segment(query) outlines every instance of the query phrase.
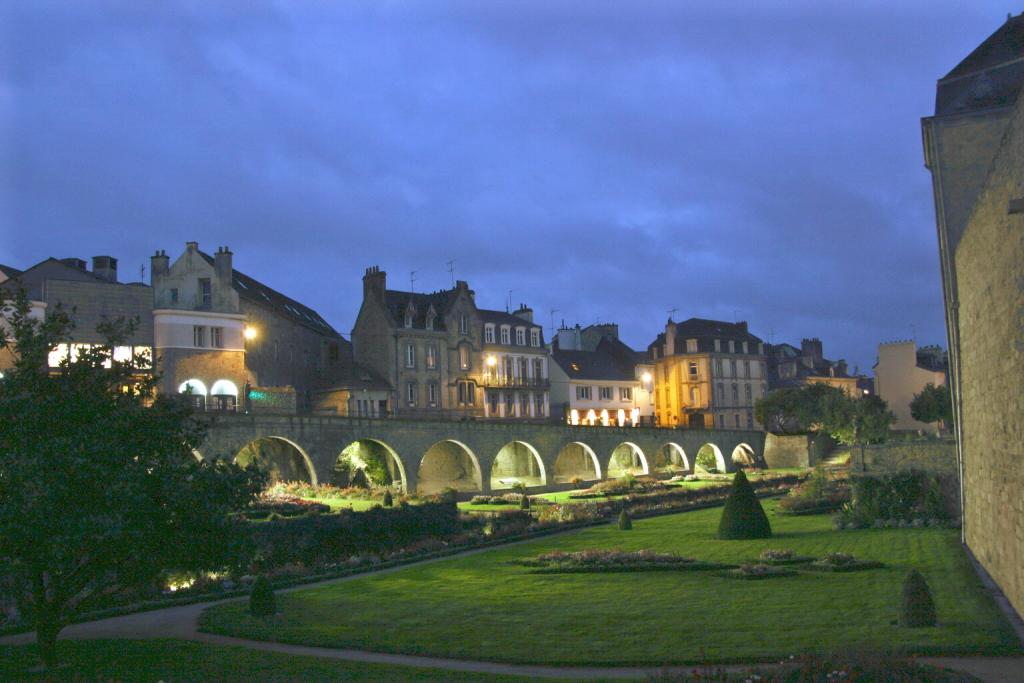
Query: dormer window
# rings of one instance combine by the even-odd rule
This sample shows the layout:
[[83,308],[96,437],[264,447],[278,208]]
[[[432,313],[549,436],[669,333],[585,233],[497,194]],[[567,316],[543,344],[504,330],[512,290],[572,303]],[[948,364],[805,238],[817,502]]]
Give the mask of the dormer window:
[[504,345],[510,345],[510,327],[506,325],[501,327],[500,334],[500,343]]
[[495,343],[495,330],[494,325],[489,323],[485,325],[484,332],[484,339],[485,343],[490,344]]
[[536,347],[540,347],[540,331],[534,327],[531,331],[531,346]]
[[729,340],[728,345],[729,349],[729,353],[735,353],[735,341],[733,340]]
[[516,344],[524,347],[526,343],[525,338],[525,328],[521,327],[516,327]]
[[696,353],[698,349],[698,339],[686,339],[686,347],[687,353]]
[[742,352],[745,354],[749,353],[748,352],[748,342],[743,340],[742,345]]
[[407,312],[404,319],[404,328],[412,328],[413,322],[413,316]]
[[434,330],[434,325],[436,317],[436,313],[432,306],[428,311],[426,319],[426,330]]
[[413,328],[413,321],[416,314],[416,310],[412,302],[410,301],[406,308],[404,318],[404,326],[407,328]]
[[714,351],[717,352],[721,352],[721,340],[719,339],[715,339],[714,342]]

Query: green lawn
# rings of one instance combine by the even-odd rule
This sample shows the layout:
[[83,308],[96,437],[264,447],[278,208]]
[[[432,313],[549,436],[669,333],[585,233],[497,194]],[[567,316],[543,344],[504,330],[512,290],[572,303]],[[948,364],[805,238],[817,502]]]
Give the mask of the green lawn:
[[[204,630],[251,638],[329,646],[502,661],[559,664],[636,664],[768,660],[817,649],[869,649],[929,653],[1019,653],[1020,647],[1007,623],[980,586],[960,548],[956,530],[907,529],[832,532],[828,516],[782,517],[774,515],[775,500],[767,503],[777,537],[759,541],[719,541],[714,538],[720,508],[634,521],[634,530],[625,533],[610,525],[400,571],[279,596],[280,617],[269,623],[249,618],[244,602],[215,607],[202,615]],[[737,581],[699,572],[614,574],[533,575],[507,561],[554,549],[571,550],[589,548],[656,549],[708,560],[739,562],[757,556],[763,548],[789,548],[812,557],[836,550],[887,563],[887,568],[848,574],[813,573],[763,581]],[[902,579],[911,566],[920,570],[932,584],[941,625],[927,629],[902,629],[893,624]]]
[[[257,651],[250,649],[171,640],[99,641],[61,641],[58,646],[63,667],[54,680],[166,682],[219,682],[370,681],[392,682],[415,681],[472,681],[499,683],[528,680],[524,678],[469,674],[431,669],[359,663]],[[34,646],[14,647],[0,646],[0,681],[42,680],[28,673],[38,662]]]
[[313,497],[305,499],[330,506],[333,512],[342,509],[351,509],[357,511],[363,511],[368,510],[375,505],[381,505],[381,501],[377,500],[346,498],[328,498]]

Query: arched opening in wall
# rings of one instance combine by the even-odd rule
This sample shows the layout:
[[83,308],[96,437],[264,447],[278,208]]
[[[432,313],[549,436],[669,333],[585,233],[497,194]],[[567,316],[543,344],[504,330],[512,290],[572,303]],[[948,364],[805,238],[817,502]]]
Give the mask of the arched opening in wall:
[[210,390],[210,409],[229,412],[233,412],[237,409],[238,395],[238,388],[231,380],[221,379],[215,382]]
[[584,481],[592,481],[601,479],[601,470],[598,457],[590,447],[580,442],[574,442],[566,445],[559,452],[554,465],[554,483],[567,483],[577,479]]
[[283,437],[270,436],[257,438],[239,450],[234,459],[235,463],[244,467],[253,464],[268,475],[268,483],[295,481],[314,484],[318,484],[315,470],[309,457],[297,444]]
[[529,487],[545,485],[547,479],[544,465],[536,449],[527,443],[519,441],[512,441],[501,448],[495,458],[491,470],[490,486],[492,490],[509,489],[519,482]]
[[196,410],[205,411],[206,407],[207,393],[207,389],[204,383],[197,379],[189,379],[182,383],[178,389],[179,394],[187,394],[191,404]]
[[681,446],[675,443],[667,443],[661,447],[655,455],[654,464],[654,469],[656,473],[670,476],[687,472],[690,469],[689,462],[685,453]]
[[440,492],[447,488],[452,488],[458,491],[482,491],[482,479],[481,470],[476,457],[468,447],[461,443],[453,440],[445,440],[436,443],[427,450],[420,462],[417,477],[417,492],[427,494]]
[[639,475],[648,474],[649,470],[645,455],[638,446],[630,442],[624,442],[614,449],[610,458],[607,473],[608,478],[618,478],[626,474]]
[[699,450],[694,460],[694,470],[700,469],[710,473],[725,473],[727,470],[725,460],[720,450],[717,445],[710,443],[705,443]]
[[388,445],[380,441],[369,439],[361,439],[351,443],[340,452],[335,462],[331,475],[331,484],[340,487],[356,486],[365,488],[378,487],[388,487],[403,491],[407,491],[407,480],[403,464],[397,453]]
[[755,455],[753,448],[749,445],[745,443],[740,443],[734,449],[731,455],[731,460],[734,465],[741,467],[754,467],[758,466],[758,461]]

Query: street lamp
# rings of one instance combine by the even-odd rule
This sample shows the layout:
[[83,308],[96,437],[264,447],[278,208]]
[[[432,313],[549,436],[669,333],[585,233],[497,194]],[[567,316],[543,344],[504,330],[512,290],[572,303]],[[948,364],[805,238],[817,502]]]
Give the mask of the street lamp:
[[255,328],[250,326],[246,326],[243,331],[243,335],[246,340],[254,340],[257,336],[257,332]]

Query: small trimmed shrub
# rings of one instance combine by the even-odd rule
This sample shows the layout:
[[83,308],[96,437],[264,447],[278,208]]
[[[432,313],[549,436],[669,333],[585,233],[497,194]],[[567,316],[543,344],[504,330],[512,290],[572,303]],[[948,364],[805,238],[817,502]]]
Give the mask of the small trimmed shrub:
[[530,508],[531,500],[529,496],[523,495],[520,501],[520,510],[529,510]]
[[251,590],[249,603],[250,613],[256,617],[266,617],[273,616],[276,611],[276,601],[274,591],[269,581],[266,576],[260,575],[255,581]]
[[394,503],[393,497],[391,491],[389,490],[385,492],[382,502],[384,507],[392,507]]
[[911,570],[906,577],[902,586],[899,622],[901,626],[913,628],[935,626],[936,622],[935,604],[929,587],[923,576],[916,570]]
[[632,530],[632,523],[631,518],[628,512],[624,508],[620,513],[618,520],[618,526],[620,530]]
[[722,513],[718,530],[718,538],[725,540],[768,538],[772,536],[770,523],[764,510],[744,472],[741,470],[735,474],[732,488]]

